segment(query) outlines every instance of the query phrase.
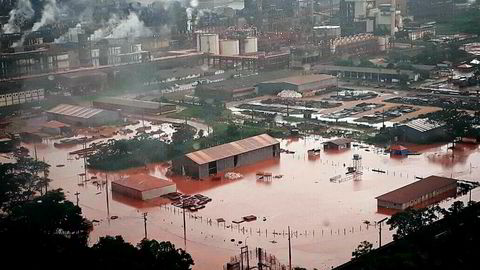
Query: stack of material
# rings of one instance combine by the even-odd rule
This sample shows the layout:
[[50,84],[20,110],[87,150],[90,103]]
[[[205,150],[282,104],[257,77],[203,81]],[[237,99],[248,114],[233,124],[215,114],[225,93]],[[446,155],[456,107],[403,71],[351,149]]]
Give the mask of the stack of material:
[[301,94],[295,91],[291,90],[284,90],[280,92],[276,95],[282,98],[301,98],[302,96]]
[[234,180],[240,179],[243,178],[243,175],[239,173],[231,172],[227,172],[224,177],[225,179]]

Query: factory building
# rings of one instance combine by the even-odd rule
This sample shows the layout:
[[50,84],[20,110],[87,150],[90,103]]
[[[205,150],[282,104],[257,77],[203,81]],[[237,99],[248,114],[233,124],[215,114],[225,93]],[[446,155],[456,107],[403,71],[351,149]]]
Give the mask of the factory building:
[[414,143],[425,143],[437,141],[445,138],[446,134],[444,126],[439,124],[429,122],[427,118],[421,119],[416,119],[404,124],[402,124],[396,127],[399,138],[402,141]]
[[97,126],[115,122],[120,120],[120,114],[117,112],[100,109],[84,107],[73,105],[65,104],[61,104],[45,112],[49,120],[56,120],[60,122],[69,124],[75,126]]
[[423,179],[377,197],[377,207],[380,209],[404,210],[410,207],[424,207],[430,204],[437,202],[443,198],[456,195],[457,189],[457,180],[454,179],[436,176],[430,176]]
[[162,113],[173,112],[177,109],[175,104],[147,101],[131,99],[123,98],[110,97],[106,97],[93,101],[93,106],[97,108],[109,110],[119,110],[123,112],[136,113],[140,114],[145,113],[155,114]]
[[262,82],[286,77],[299,74],[296,72],[285,70],[277,71],[263,72],[256,75],[252,75],[208,84],[200,84],[195,87],[195,96],[204,99],[212,99],[230,101],[254,96],[258,94],[256,85]]
[[0,97],[0,107],[4,107],[23,104],[28,103],[37,102],[41,101],[45,99],[45,89],[22,90],[15,90],[11,88],[4,88],[0,88],[1,92]]
[[381,68],[359,67],[344,66],[322,65],[317,65],[313,68],[314,72],[325,73],[331,74],[338,77],[345,78],[353,79],[366,80],[380,82],[398,82],[403,79],[407,79],[411,81],[417,81],[420,75],[414,71],[408,70],[402,70]]
[[331,87],[336,87],[338,83],[337,78],[333,76],[325,74],[314,74],[310,75],[306,75],[296,76],[278,79],[270,81],[259,83],[257,86],[259,94],[276,94],[284,90],[292,90],[305,93],[306,92],[322,90]]
[[62,89],[68,90],[71,94],[76,95],[84,95],[97,92],[101,92],[107,87],[108,83],[108,74],[100,71],[93,70],[91,71],[86,71],[72,72],[59,75],[57,80],[62,87]]
[[137,175],[131,176],[127,178],[116,180],[111,183],[112,191],[114,193],[120,194],[134,199],[143,200],[147,200],[156,198],[169,193],[175,192],[177,191],[175,183],[170,181],[144,174]]
[[196,179],[202,179],[215,174],[242,166],[249,165],[266,160],[280,157],[280,144],[277,140],[266,134],[260,135],[213,147],[186,154],[182,157],[172,161],[172,167],[173,171],[179,174],[184,174]]

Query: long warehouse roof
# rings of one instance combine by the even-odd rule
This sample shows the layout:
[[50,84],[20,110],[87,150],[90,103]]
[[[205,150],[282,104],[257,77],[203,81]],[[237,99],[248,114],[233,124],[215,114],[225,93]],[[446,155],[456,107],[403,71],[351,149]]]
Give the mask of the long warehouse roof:
[[124,98],[108,97],[104,97],[106,98],[101,98],[95,101],[95,102],[108,104],[121,106],[125,106],[134,107],[142,109],[158,109],[165,105],[172,105],[170,104],[151,101],[147,101],[132,99]]
[[422,132],[428,131],[437,128],[442,127],[442,125],[433,122],[429,122],[428,119],[415,119],[403,125],[404,126],[406,126],[416,130]]
[[279,143],[278,141],[267,134],[260,134],[262,135],[255,136],[229,143],[220,145],[202,150],[186,154],[186,156],[196,163],[199,164],[203,164],[222,159],[232,156],[241,154],[277,144]]
[[129,177],[113,181],[112,184],[121,186],[142,192],[154,189],[161,188],[168,186],[176,185],[174,182],[155,177],[150,175],[144,174],[140,174],[138,175],[134,175]]
[[410,184],[379,196],[376,199],[390,202],[403,204],[419,198],[427,194],[457,182],[457,180],[455,179],[436,176],[430,176],[428,177]]
[[87,119],[92,117],[100,113],[104,112],[104,110],[100,109],[84,107],[73,105],[65,104],[61,104],[47,111],[49,113],[63,115]]

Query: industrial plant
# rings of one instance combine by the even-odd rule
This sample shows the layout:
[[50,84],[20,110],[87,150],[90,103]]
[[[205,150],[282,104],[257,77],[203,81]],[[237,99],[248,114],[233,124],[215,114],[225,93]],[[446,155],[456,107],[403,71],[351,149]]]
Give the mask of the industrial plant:
[[[392,269],[475,269],[477,248],[480,188],[480,1],[422,0],[207,0],[176,1],[144,0],[0,0],[0,217],[0,237],[7,252],[5,263],[21,269],[52,267],[45,258],[55,258],[61,266],[75,261],[79,268],[112,268],[193,270]],[[30,253],[32,260],[15,257]]]

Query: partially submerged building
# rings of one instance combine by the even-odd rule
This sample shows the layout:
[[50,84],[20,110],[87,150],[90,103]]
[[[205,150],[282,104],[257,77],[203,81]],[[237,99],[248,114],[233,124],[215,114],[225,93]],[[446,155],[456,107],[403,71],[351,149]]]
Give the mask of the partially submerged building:
[[116,180],[111,183],[112,192],[120,194],[134,199],[143,200],[147,200],[159,197],[163,195],[177,191],[176,186],[174,182],[162,179],[148,175],[144,174],[134,175],[127,178]]
[[325,150],[329,150],[331,149],[336,150],[347,149],[351,147],[351,144],[353,140],[346,138],[340,138],[336,139],[329,141],[323,143],[324,147]]
[[177,109],[175,104],[150,101],[146,101],[133,99],[112,97],[106,97],[93,101],[93,107],[109,110],[119,110],[123,112],[135,113],[139,114],[146,113],[154,114],[161,113],[173,112]]
[[403,141],[415,143],[423,143],[432,142],[444,138],[446,135],[444,126],[436,123],[430,122],[425,118],[420,119],[416,119],[396,127],[399,135],[399,140]]
[[120,115],[118,112],[94,108],[85,107],[73,105],[65,104],[61,104],[45,112],[49,120],[56,120],[60,122],[65,123],[76,126],[95,126],[102,125],[118,121],[120,120]]
[[205,149],[186,154],[182,157],[172,161],[172,168],[176,173],[188,175],[193,178],[200,179],[205,178],[216,173],[266,160],[280,157],[280,143],[275,139],[267,134],[260,135]]
[[396,210],[404,210],[410,207],[425,206],[429,202],[433,203],[438,201],[438,199],[447,196],[455,196],[457,189],[457,180],[455,179],[436,176],[430,176],[410,184],[377,197],[376,196],[378,208],[386,208]]

